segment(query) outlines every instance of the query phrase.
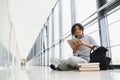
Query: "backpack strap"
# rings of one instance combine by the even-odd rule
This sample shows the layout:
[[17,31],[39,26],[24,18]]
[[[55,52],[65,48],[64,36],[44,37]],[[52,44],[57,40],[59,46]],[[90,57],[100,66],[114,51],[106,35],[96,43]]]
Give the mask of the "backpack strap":
[[95,45],[91,48],[90,53],[90,54],[95,51],[95,50],[99,47]]

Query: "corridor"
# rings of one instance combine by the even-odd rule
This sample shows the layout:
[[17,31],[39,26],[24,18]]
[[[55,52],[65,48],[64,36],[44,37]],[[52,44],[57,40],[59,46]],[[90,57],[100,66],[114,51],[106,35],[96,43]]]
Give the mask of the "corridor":
[[[120,37],[118,36],[120,33],[120,0],[0,0],[0,80],[120,80]],[[104,55],[112,59],[109,65],[113,66],[116,69],[112,70],[106,70],[94,72],[80,72],[76,70],[68,71],[55,71],[50,69],[49,67],[52,63],[51,59],[68,59],[69,64],[66,66],[77,67],[77,63],[83,62],[89,62],[90,58],[90,50],[96,45],[105,47],[109,51]],[[68,41],[70,40],[74,41],[77,37],[77,46],[73,44],[72,46]],[[81,60],[74,65],[72,65],[71,62],[75,63],[79,58]],[[73,28],[74,24],[80,24],[83,26],[78,26]],[[73,61],[70,57],[76,56],[75,61]],[[97,44],[91,44],[95,42]],[[71,46],[77,47],[75,48]],[[104,62],[106,61],[101,61]]]

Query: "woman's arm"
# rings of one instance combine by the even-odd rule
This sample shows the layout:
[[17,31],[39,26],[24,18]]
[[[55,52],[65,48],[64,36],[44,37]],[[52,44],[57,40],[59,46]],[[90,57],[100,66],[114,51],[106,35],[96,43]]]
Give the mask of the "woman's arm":
[[[93,48],[91,47],[95,46],[89,43],[87,43],[79,39],[73,46],[73,54],[77,52],[75,51],[79,48],[77,47],[83,46],[87,46],[89,48]],[[95,44],[95,43],[94,42],[94,44]]]
[[90,48],[92,48],[94,46],[81,40],[79,40],[79,45],[86,46]]

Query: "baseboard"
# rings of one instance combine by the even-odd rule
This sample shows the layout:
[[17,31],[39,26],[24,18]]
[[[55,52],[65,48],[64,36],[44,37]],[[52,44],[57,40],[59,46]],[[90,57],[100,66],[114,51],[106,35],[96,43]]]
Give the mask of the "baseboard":
[[120,69],[120,65],[109,65],[115,68],[116,69]]

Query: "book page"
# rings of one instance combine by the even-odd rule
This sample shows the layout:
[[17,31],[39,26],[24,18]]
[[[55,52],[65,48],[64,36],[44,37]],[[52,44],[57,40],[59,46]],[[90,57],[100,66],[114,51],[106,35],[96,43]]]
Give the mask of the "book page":
[[78,63],[78,66],[89,66],[92,65],[90,66],[96,65],[100,65],[100,63],[96,62],[92,63]]

